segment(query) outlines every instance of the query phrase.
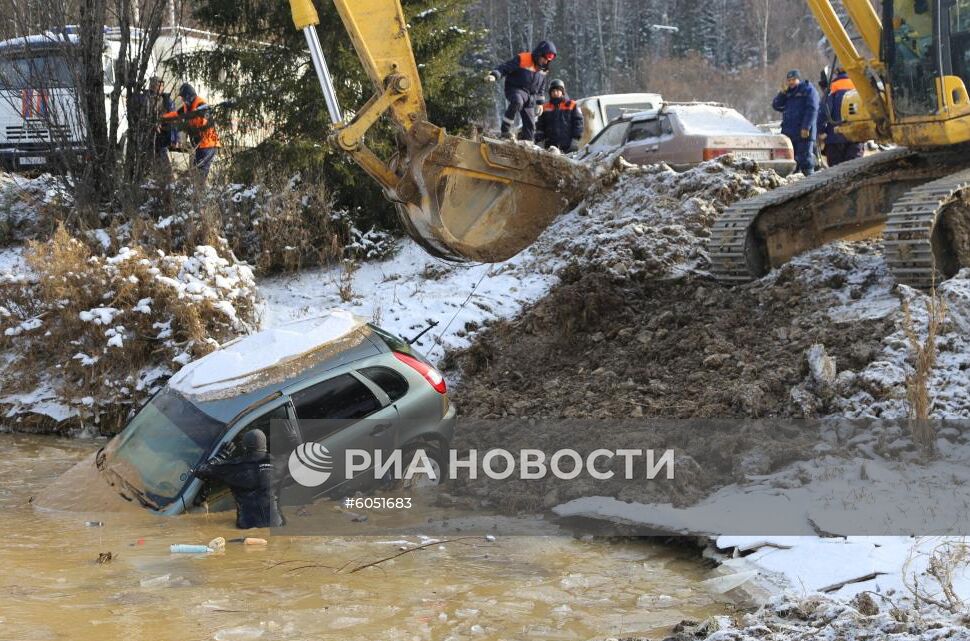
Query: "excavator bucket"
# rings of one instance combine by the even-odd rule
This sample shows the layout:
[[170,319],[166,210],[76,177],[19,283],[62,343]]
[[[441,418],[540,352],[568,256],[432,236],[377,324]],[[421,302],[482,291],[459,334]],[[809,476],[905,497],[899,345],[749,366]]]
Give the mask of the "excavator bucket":
[[530,245],[555,218],[581,200],[593,181],[592,172],[584,165],[528,145],[486,139],[476,141],[449,135],[431,124],[413,128],[406,137],[408,149],[401,188],[388,196],[397,202],[402,223],[413,238],[433,255],[456,261],[499,262],[509,259]]
[[[358,110],[352,122],[343,123],[333,84],[315,30],[318,19],[310,0],[290,0],[295,25],[304,32],[336,129],[335,142],[381,185],[386,196],[395,203],[406,231],[431,254],[455,261],[499,262],[509,259],[531,244],[556,216],[579,201],[593,181],[592,172],[583,165],[529,145],[488,139],[476,140],[451,135],[429,122],[418,70],[409,39],[407,21],[398,0],[332,0],[377,94]],[[365,146],[364,134],[385,114],[397,125],[401,151],[389,167]]]

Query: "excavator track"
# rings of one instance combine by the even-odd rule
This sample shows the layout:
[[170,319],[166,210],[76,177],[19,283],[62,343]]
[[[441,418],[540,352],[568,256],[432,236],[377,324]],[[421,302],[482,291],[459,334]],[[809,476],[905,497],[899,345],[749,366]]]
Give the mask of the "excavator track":
[[970,160],[964,148],[921,152],[899,148],[848,162],[726,208],[712,229],[711,270],[716,279],[732,285],[756,279],[805,251],[839,239],[847,240],[883,236],[887,262],[900,283],[925,289],[970,263],[970,206],[963,199],[964,190],[970,189]]
[[956,203],[962,192],[970,187],[970,168],[913,189],[895,203],[888,217],[884,234],[885,254],[888,265],[899,282],[917,288],[928,289],[945,278],[953,275],[947,253],[957,249],[949,244],[943,232],[944,217],[949,205]]
[[916,155],[913,151],[903,148],[897,148],[878,154],[850,161],[828,170],[818,172],[799,181],[734,204],[726,209],[714,224],[712,230],[710,259],[712,273],[719,281],[731,284],[747,282],[763,275],[762,259],[753,233],[757,219],[765,210],[813,197],[839,185],[873,173],[883,168],[892,169],[901,161]]

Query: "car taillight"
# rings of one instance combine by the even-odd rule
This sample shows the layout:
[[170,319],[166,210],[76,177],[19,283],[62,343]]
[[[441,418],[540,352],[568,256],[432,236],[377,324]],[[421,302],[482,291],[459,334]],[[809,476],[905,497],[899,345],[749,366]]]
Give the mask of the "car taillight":
[[776,148],[772,150],[772,158],[776,160],[781,159],[793,160],[793,150],[786,147],[782,148]]
[[445,394],[447,390],[446,382],[441,374],[433,367],[409,355],[398,352],[393,352],[394,356],[400,361],[404,363],[420,373],[437,392],[441,394]]
[[722,156],[729,154],[732,150],[721,148],[705,148],[703,151],[703,160],[707,161]]

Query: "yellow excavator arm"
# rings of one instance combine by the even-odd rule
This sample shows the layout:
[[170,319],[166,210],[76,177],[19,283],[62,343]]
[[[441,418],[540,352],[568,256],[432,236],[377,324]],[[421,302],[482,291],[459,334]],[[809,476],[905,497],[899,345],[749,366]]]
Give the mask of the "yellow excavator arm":
[[[386,196],[395,204],[404,227],[413,238],[433,255],[456,261],[501,262],[530,246],[557,215],[581,200],[592,180],[591,170],[560,155],[551,154],[533,147],[487,139],[473,140],[452,135],[429,122],[417,66],[409,38],[407,23],[399,0],[332,0],[376,93],[349,122],[345,122],[315,29],[319,19],[311,0],[289,0],[295,26],[304,32],[333,123],[335,143],[381,185]],[[398,129],[399,151],[391,163],[383,161],[366,146],[365,135],[383,115],[389,116]]]

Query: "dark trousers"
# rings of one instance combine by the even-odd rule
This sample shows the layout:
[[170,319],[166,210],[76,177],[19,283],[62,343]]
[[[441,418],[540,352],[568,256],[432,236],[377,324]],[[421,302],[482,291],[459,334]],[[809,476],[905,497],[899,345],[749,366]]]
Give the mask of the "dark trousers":
[[825,154],[829,167],[833,167],[844,162],[862,157],[864,153],[864,144],[858,143],[845,143],[825,144]]
[[799,134],[788,136],[792,142],[794,149],[794,156],[796,163],[796,170],[801,172],[806,176],[813,175],[815,168],[815,158],[814,141],[811,139],[802,139]]
[[206,182],[213,161],[217,155],[218,147],[211,147],[209,148],[197,148],[195,152],[195,156],[193,164],[200,174],[202,183]]
[[518,136],[520,140],[534,141],[535,133],[535,105],[530,93],[520,89],[506,89],[506,96],[508,107],[503,117],[501,129],[502,134],[509,134],[514,123],[516,115],[520,115],[522,126]]

